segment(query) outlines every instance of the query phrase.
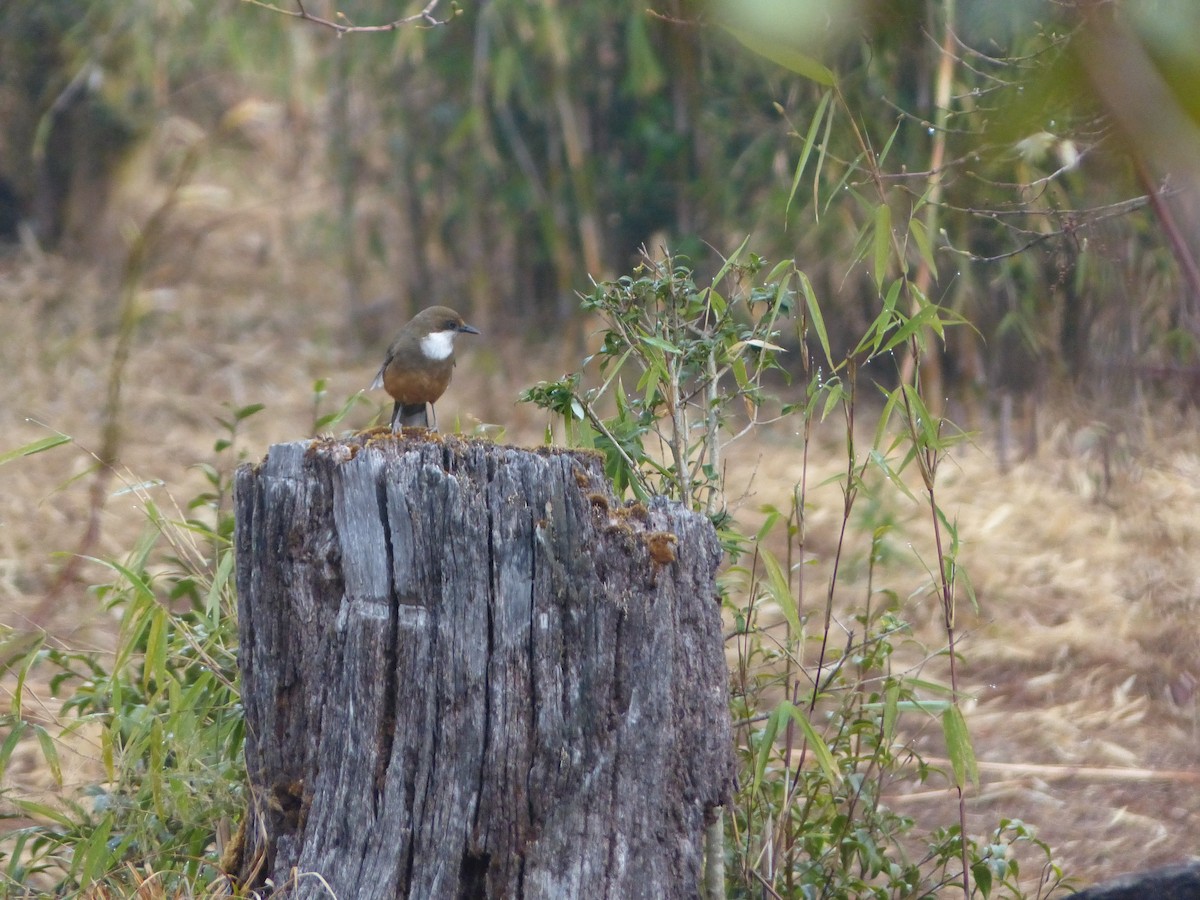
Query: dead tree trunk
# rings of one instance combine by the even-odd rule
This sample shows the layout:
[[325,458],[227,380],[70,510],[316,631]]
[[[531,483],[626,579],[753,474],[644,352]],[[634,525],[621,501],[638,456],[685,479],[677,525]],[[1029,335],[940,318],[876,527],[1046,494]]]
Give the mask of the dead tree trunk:
[[720,619],[713,578],[721,551],[708,520],[667,502],[617,506],[596,456],[528,451],[448,438],[386,439],[274,445],[263,464],[240,469],[237,479],[237,572],[247,764],[252,794],[239,867],[243,884],[285,886],[288,896],[358,898],[650,898],[698,896],[705,824],[728,798],[734,773]]

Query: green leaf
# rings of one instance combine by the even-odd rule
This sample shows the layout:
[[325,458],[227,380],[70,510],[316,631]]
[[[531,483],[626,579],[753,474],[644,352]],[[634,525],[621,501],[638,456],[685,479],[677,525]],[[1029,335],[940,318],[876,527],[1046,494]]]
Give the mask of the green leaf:
[[[843,189],[854,191],[847,186],[852,177],[861,172],[865,156],[865,152],[860,152],[854,158],[844,165],[843,173],[828,195],[824,208],[827,212],[835,198],[843,196]],[[828,133],[822,148],[822,156],[828,141]],[[832,121],[832,116],[827,119],[827,124]]]
[[896,726],[899,714],[899,704],[900,682],[889,678],[884,691],[884,702],[882,722],[883,741],[885,747],[890,747],[894,740]]
[[220,599],[234,568],[234,553],[227,551],[221,557],[206,598],[205,607],[205,615],[214,622],[220,611]]
[[[819,193],[820,175],[823,169],[829,143],[834,116],[835,107],[826,118],[824,131],[818,155],[818,159],[814,170],[813,185],[814,207],[814,219],[819,221],[819,207],[818,199]],[[826,202],[826,208],[843,184],[849,177],[851,172],[861,159],[861,153],[852,166],[847,166],[841,180]]]
[[820,418],[821,421],[825,421],[836,406],[845,399],[846,393],[841,381],[838,379],[827,382],[824,389],[826,394],[826,400]]
[[166,614],[164,610],[156,609],[151,617],[143,664],[143,688],[149,694],[154,686],[151,682],[156,682],[158,691],[164,690],[164,680],[166,676],[167,637]]
[[886,143],[878,155],[877,160],[877,165],[882,167],[888,155],[899,132],[904,119],[902,117],[897,119],[896,124]]
[[19,662],[17,680],[10,696],[10,713],[13,718],[19,720],[23,715],[23,703],[25,692],[25,684],[29,673],[39,658],[39,652],[44,642],[44,636],[34,633],[13,636],[0,645],[0,671],[7,671]]
[[71,870],[77,871],[79,883],[86,885],[98,881],[110,867],[113,860],[108,844],[113,824],[113,813],[107,813],[101,819],[87,839],[78,846]]
[[39,743],[43,758],[49,768],[55,783],[61,787],[63,782],[61,767],[56,745],[53,738],[44,727],[34,725],[33,729]]
[[787,576],[777,558],[767,548],[759,547],[759,554],[767,574],[767,586],[769,594],[779,607],[791,629],[793,636],[799,636],[801,627],[797,608],[789,586]]
[[42,452],[72,441],[71,437],[61,434],[56,434],[0,454],[0,465],[21,457],[27,456]]
[[915,314],[906,320],[902,326],[896,330],[884,345],[880,352],[885,353],[915,336],[919,336],[922,328],[933,324],[937,319],[939,310],[937,306],[931,304],[923,307]]
[[980,893],[985,900],[990,896],[993,882],[991,869],[986,861],[979,861],[972,865],[971,869],[974,882]]
[[8,803],[31,818],[53,822],[65,829],[74,829],[78,824],[67,813],[51,805],[25,800],[10,795],[5,798]]
[[823,85],[832,86],[836,84],[836,77],[832,71],[817,60],[784,43],[765,36],[726,25],[721,26],[749,50],[795,73]]
[[29,726],[17,716],[6,716],[3,720],[8,726],[9,732],[0,748],[0,776],[3,776],[6,771],[13,752],[18,745],[26,730]]
[[897,471],[892,468],[885,456],[873,447],[868,455],[871,462],[881,471],[891,484],[908,498],[915,502],[916,497],[909,488]]
[[979,785],[979,777],[977,763],[965,721],[960,708],[956,705],[949,705],[942,714],[942,726],[948,754],[953,769],[956,787],[963,790],[969,781],[978,791]]
[[969,600],[975,613],[978,614],[980,609],[977,597],[972,583],[966,569],[959,566],[956,569],[956,576],[962,584],[967,594]]
[[890,287],[884,299],[883,309],[890,314],[894,314],[897,302],[904,284],[904,279],[896,279]]
[[805,299],[811,325],[816,334],[827,362],[832,370],[835,366],[832,355],[827,331],[820,307],[810,280],[804,272],[797,272]]
[[754,539],[760,542],[766,539],[769,534],[775,527],[778,522],[784,518],[783,513],[775,506],[768,504],[763,507],[764,518],[763,522],[754,535]]
[[646,17],[639,13],[631,16],[626,25],[627,81],[632,93],[639,97],[651,96],[661,90],[665,80],[665,74],[648,36],[645,23]]
[[676,346],[670,342],[664,339],[649,335],[643,335],[638,339],[643,343],[662,351],[665,353],[678,354],[682,351]]
[[727,258],[723,262],[722,266],[710,283],[714,286],[720,283],[737,263],[747,246],[750,240],[750,235],[747,235],[735,251]]
[[44,643],[44,635],[34,632],[9,632],[0,642],[0,673],[6,672],[15,665],[19,663],[24,667],[28,666],[31,658],[35,656]]
[[934,279],[938,279],[938,272],[925,224],[915,217],[910,220],[910,233],[917,247],[921,259],[930,271]]
[[793,719],[801,728],[822,772],[831,788],[836,790],[840,780],[836,764],[832,753],[827,744],[813,726],[805,712],[788,703],[791,708],[791,714]]
[[739,389],[743,390],[747,387],[749,380],[744,358],[739,356],[732,360],[731,365],[731,370],[734,376],[735,382]]
[[759,738],[759,744],[756,755],[751,788],[751,796],[757,794],[763,779],[781,722],[789,713],[785,707],[791,707],[790,701],[784,700],[771,713],[768,717],[763,731]]
[[[154,601],[154,594],[147,581],[133,571],[132,567],[110,560],[101,559],[94,557],[84,557],[88,560],[110,568],[114,570],[125,578],[134,590],[138,600],[149,601]],[[132,555],[136,560],[135,566],[143,563],[145,559],[146,548],[140,543]],[[153,543],[153,535],[146,539]]]
[[875,209],[874,220],[873,249],[874,256],[873,265],[874,279],[878,290],[882,292],[891,252],[891,211],[886,202],[881,202]]
[[785,209],[785,223],[792,203],[795,197],[801,179],[811,152],[815,145],[817,132],[829,106],[833,91],[826,91],[819,102],[808,130],[796,166],[790,191]]

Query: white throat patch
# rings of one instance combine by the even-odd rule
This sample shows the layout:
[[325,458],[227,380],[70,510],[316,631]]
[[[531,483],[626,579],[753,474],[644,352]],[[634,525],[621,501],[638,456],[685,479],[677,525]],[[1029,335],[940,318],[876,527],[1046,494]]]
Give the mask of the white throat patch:
[[430,333],[421,339],[420,344],[423,354],[428,358],[438,360],[447,359],[453,352],[453,341],[457,332],[453,330],[448,330]]

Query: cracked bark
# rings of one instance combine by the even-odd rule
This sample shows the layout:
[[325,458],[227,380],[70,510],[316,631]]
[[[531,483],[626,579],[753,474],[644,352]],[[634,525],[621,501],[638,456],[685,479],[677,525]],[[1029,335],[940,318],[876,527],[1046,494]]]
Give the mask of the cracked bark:
[[251,886],[275,885],[291,896],[454,898],[698,897],[704,826],[728,798],[734,773],[719,611],[713,580],[720,549],[708,520],[667,502],[618,507],[596,456],[528,451],[448,438],[388,439],[276,444],[261,465],[240,469],[236,486],[241,658],[251,796],[237,875]]

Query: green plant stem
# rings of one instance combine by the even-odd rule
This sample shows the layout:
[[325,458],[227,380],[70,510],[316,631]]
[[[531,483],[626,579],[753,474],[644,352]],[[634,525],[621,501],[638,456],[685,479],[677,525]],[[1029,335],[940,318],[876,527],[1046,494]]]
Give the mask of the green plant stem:
[[[940,581],[939,585],[948,648],[951,690],[951,701],[956,707],[961,704],[956,665],[956,606],[952,568],[953,562],[946,559],[942,543],[941,526],[932,478],[927,492],[934,536]],[[970,870],[966,828],[965,793],[961,784],[956,780],[960,833],[964,897],[970,897]],[[931,471],[931,476],[936,470],[936,461]]]
[[624,449],[585,399],[581,397],[577,397],[590,423],[602,434],[606,437],[619,454],[628,467],[632,477],[636,478],[638,483],[645,492],[649,493],[650,489],[643,476],[640,469],[629,456]]
[[812,695],[809,706],[810,715],[814,710],[820,691],[832,620],[832,613],[841,560],[852,510],[866,466],[865,462],[860,466],[857,462],[854,434],[856,380],[852,361],[848,372],[849,394],[843,405],[846,420],[847,438],[847,463],[846,480],[843,490],[843,513],[827,590],[822,637]]

